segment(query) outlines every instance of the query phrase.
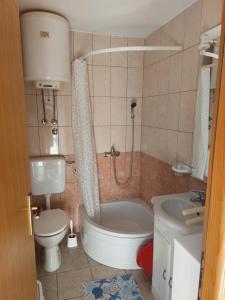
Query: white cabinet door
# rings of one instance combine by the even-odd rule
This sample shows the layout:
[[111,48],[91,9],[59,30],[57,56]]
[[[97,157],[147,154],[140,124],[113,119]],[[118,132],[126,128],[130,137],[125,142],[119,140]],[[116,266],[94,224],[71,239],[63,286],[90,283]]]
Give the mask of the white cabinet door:
[[169,243],[156,228],[154,231],[154,245],[153,268],[152,291],[157,300],[169,300],[170,298],[170,289],[169,285],[170,275],[171,249],[171,245]]

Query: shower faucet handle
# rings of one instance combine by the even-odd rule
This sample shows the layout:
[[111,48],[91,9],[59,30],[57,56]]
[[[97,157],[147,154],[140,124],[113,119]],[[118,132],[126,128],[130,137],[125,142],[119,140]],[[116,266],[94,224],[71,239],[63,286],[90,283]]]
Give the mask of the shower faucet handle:
[[115,147],[113,146],[112,145],[111,150],[110,152],[104,152],[104,157],[108,157],[109,156],[114,157],[118,157],[120,154],[120,152],[115,150]]

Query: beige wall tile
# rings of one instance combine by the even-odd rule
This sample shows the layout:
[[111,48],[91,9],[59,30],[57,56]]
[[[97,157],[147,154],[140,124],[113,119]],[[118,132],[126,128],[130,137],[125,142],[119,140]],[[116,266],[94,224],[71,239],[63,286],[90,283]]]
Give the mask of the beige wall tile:
[[201,20],[202,6],[202,2],[203,1],[199,0],[198,1],[188,8],[185,12],[185,30],[184,47],[187,48],[197,44],[199,44],[200,35],[201,29]]
[[169,129],[174,130],[178,130],[179,119],[180,103],[180,93],[175,93],[177,94],[169,94],[168,97],[167,107],[166,120],[166,128]]
[[27,116],[27,125],[30,126],[38,126],[38,115],[37,106],[36,95],[25,95],[26,100]]
[[125,152],[126,146],[126,126],[111,126],[111,145],[114,145],[116,149],[117,150],[121,152]]
[[93,73],[94,91],[94,96],[110,96],[110,67],[104,66],[93,66]]
[[191,91],[182,93],[181,94],[180,108],[179,125],[179,131],[189,132],[193,132],[194,126],[195,107],[196,99],[196,92],[194,91]]
[[[143,52],[139,51],[135,52],[128,52],[128,67],[132,67],[143,68],[143,56],[144,56]],[[128,46],[143,46],[144,44],[144,39],[136,38],[128,38]]]
[[94,124],[95,126],[100,125],[110,125],[110,97],[94,97]]
[[126,125],[126,98],[111,98],[111,125]]
[[166,133],[166,138],[165,147],[166,151],[165,160],[167,163],[171,165],[176,164],[177,154],[177,148],[178,132],[174,131],[167,130]]
[[195,46],[193,47],[188,49],[184,51],[183,57],[183,61],[182,82],[182,88],[181,86],[182,91],[195,90],[197,87],[197,78],[199,67],[199,55],[200,57],[199,51],[197,46]]
[[170,57],[170,61],[169,78],[169,92],[171,93],[175,93],[180,91],[181,89],[181,84],[182,68],[183,56],[183,52],[179,53],[178,53]]
[[[93,51],[101,49],[110,48],[110,36],[108,35],[93,34]],[[93,56],[93,65],[100,65],[109,66],[110,64],[110,53],[105,53],[107,54],[102,54]]]
[[[73,45],[74,51],[74,57],[77,58],[78,58],[87,54],[92,51],[93,51],[93,37],[92,33],[78,32],[74,32],[74,47]],[[88,58],[88,64],[91,64],[92,62],[92,57]]]
[[39,136],[39,134],[38,127],[28,127],[28,137],[29,155],[32,156],[39,156],[40,154]]
[[221,23],[222,15],[223,0],[202,0],[202,32],[204,32],[208,30]]
[[[115,66],[126,67],[127,65],[127,52],[119,52],[117,53],[111,53],[111,66]],[[111,36],[111,48],[118,47],[126,47],[127,45],[127,38],[116,36]]]
[[180,14],[171,21],[171,43],[175,45],[179,45],[183,46],[184,45],[184,41],[185,23],[185,12],[184,12]]
[[111,70],[111,96],[114,97],[126,97],[126,92],[127,74],[127,68],[117,67],[112,67]]
[[127,96],[130,97],[142,97],[143,78],[143,69],[132,68],[128,68],[128,75],[127,92]]
[[[140,151],[141,139],[141,126],[134,126],[134,151]],[[126,126],[126,152],[130,152],[132,148],[132,126]]]
[[178,139],[177,158],[177,162],[186,163],[184,164],[191,165],[192,163],[192,134],[190,133],[179,132],[178,135]]
[[153,99],[153,97],[145,98],[143,100],[142,119],[142,125],[145,126],[152,125],[152,118],[151,120],[152,113],[152,109],[151,109],[152,107],[151,102]]
[[145,126],[142,125],[141,134],[141,151],[144,153],[148,154],[148,148],[149,132],[149,127]]
[[132,124],[131,113],[131,104],[133,100],[137,100],[136,101],[137,106],[134,109],[134,113],[135,117],[134,121],[135,125],[141,125],[142,117],[142,98],[127,98],[127,106],[126,110],[127,116],[126,120],[127,125],[131,125]]
[[159,159],[160,160],[165,161],[166,159],[166,142],[165,144],[166,138],[166,130],[157,128],[153,128],[151,127],[149,131],[150,135],[149,136],[148,144],[149,150],[148,154],[150,154],[154,157]]
[[59,150],[60,154],[67,155],[73,154],[74,153],[73,144],[73,140],[72,127],[59,127]]
[[168,94],[169,90],[169,84],[170,66],[170,59],[163,59],[159,64],[159,72],[158,89],[158,94]]
[[166,128],[166,121],[167,109],[168,95],[160,95],[162,96],[158,96],[154,97],[151,103],[152,104],[151,106],[150,117],[152,121],[151,120],[151,125],[158,128]]
[[71,96],[59,96],[57,100],[58,121],[58,125],[61,126],[71,126],[72,124],[71,117],[72,119],[72,113],[71,109],[72,105],[71,100]]
[[[51,121],[53,118],[53,96],[51,92],[45,91],[44,94],[44,98],[45,108],[47,123],[48,126],[52,126]],[[42,99],[41,95],[38,95],[37,98],[38,116],[38,120],[39,126],[47,126],[42,124],[42,121],[44,117],[42,101]],[[56,119],[58,119],[57,108],[57,104],[56,107]]]
[[95,136],[96,150],[97,153],[102,153],[106,151],[110,151],[110,126],[95,126],[94,129]]
[[67,96],[72,95],[72,85],[71,81],[67,82],[63,82],[62,87],[57,93],[59,95]]
[[40,145],[40,149],[41,155],[58,154],[59,154],[59,148],[58,133],[57,135],[53,135],[52,132],[52,127],[39,127]]

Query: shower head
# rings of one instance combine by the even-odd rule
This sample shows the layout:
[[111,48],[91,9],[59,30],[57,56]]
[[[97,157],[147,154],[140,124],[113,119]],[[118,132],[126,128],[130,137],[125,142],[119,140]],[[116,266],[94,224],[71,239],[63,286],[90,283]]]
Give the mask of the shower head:
[[134,119],[135,117],[134,113],[134,109],[137,105],[136,99],[133,99],[131,102],[131,119]]

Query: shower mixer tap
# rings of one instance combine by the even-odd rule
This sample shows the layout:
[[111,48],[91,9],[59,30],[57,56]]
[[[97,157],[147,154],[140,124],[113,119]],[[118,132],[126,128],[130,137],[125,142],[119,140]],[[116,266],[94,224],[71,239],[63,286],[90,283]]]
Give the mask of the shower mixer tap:
[[115,150],[115,147],[113,146],[112,145],[111,150],[110,152],[104,152],[104,157],[108,157],[109,156],[114,157],[118,157],[120,154],[120,152]]

